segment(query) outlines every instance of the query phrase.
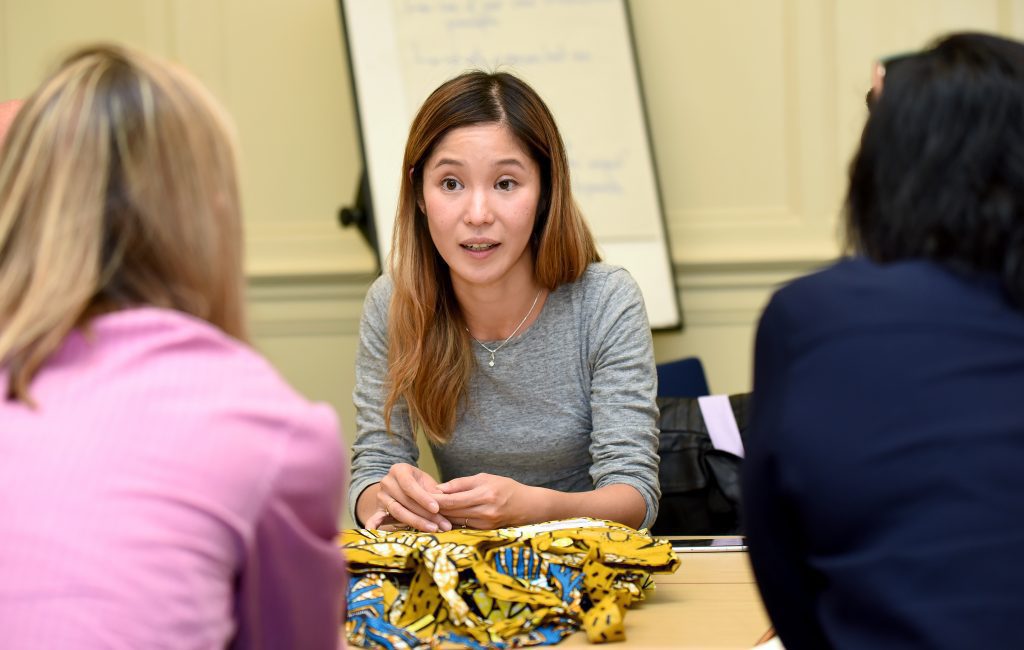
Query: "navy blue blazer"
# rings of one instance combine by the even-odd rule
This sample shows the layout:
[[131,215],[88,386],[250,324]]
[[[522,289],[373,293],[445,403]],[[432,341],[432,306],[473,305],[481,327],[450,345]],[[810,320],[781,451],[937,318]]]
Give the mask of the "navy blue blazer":
[[1024,311],[1009,304],[996,278],[961,275],[928,261],[912,261],[881,265],[855,257],[779,289],[764,312],[757,332],[751,425],[744,468],[744,510],[753,566],[766,607],[786,648],[1024,648]]

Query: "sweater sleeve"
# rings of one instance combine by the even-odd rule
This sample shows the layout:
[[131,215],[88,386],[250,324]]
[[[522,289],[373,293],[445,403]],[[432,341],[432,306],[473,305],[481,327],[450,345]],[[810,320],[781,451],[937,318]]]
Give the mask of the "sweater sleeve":
[[646,503],[646,513],[642,526],[650,527],[656,519],[660,497],[656,392],[657,385],[652,336],[642,295],[634,279],[623,269],[617,269],[608,274],[593,303],[585,305],[594,318],[591,322],[589,360],[592,374],[590,391],[592,423],[590,451],[593,463],[590,472],[596,489],[611,484],[627,484],[638,490]]
[[356,516],[356,503],[359,496],[366,488],[380,481],[394,463],[418,464],[419,450],[411,430],[407,408],[403,401],[396,405],[391,420],[392,434],[385,429],[384,407],[388,364],[388,341],[387,326],[392,284],[388,276],[382,276],[371,287],[366,297],[361,323],[356,365],[356,378],[353,398],[356,409],[356,435],[352,449],[352,466],[348,505],[354,523],[361,525]]

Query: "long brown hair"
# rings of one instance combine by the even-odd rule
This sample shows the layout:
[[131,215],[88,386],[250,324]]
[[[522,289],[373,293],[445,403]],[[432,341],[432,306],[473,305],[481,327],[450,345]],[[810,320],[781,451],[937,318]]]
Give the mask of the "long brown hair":
[[388,392],[384,412],[389,431],[392,410],[401,398],[406,401],[414,430],[422,430],[433,442],[444,443],[452,434],[475,363],[464,320],[452,285],[448,266],[435,248],[422,209],[423,167],[439,142],[455,128],[496,122],[508,128],[538,164],[541,174],[541,190],[531,242],[536,282],[550,290],[581,277],[590,262],[601,261],[594,240],[571,194],[569,170],[564,144],[549,109],[531,87],[511,74],[474,71],[460,75],[437,88],[424,103],[413,122],[404,155],[399,203],[394,230],[390,267],[394,287],[389,316]]
[[102,45],[79,50],[65,60],[22,106],[0,150],[0,364],[10,372],[5,395],[32,405],[28,389],[34,376],[73,328],[84,326],[93,315],[135,305],[150,305],[180,310],[212,323],[234,337],[244,339],[241,221],[232,131],[224,111],[191,75],[170,65],[121,47]]

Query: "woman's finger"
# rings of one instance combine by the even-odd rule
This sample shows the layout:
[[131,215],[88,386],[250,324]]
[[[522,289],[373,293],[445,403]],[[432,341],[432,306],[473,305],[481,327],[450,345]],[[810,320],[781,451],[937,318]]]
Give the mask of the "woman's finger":
[[[397,476],[397,481],[400,489],[403,494],[409,497],[419,505],[423,510],[432,514],[439,512],[439,506],[433,494],[424,487],[424,476],[409,473]],[[431,480],[426,482],[436,491],[436,484]]]
[[373,530],[375,529],[379,529],[383,523],[387,515],[383,512],[377,510],[364,524],[365,528]]
[[449,530],[453,527],[448,519],[438,514],[431,513],[427,516],[421,515],[398,500],[393,500],[388,506],[388,511],[393,519],[422,531],[429,532],[436,532],[440,530]]
[[425,509],[409,496],[405,494],[399,489],[390,488],[381,490],[378,494],[378,509],[383,511],[391,517],[405,523],[413,524],[404,520],[395,504],[400,504],[407,511],[420,518],[433,521],[440,526],[441,522],[437,519],[438,515]]

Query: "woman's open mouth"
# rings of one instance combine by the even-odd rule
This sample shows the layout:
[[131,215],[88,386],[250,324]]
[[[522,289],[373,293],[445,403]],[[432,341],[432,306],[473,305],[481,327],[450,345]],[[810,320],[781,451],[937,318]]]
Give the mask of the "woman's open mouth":
[[482,252],[490,250],[500,245],[498,242],[490,242],[488,243],[466,243],[460,244],[461,247],[472,252]]

